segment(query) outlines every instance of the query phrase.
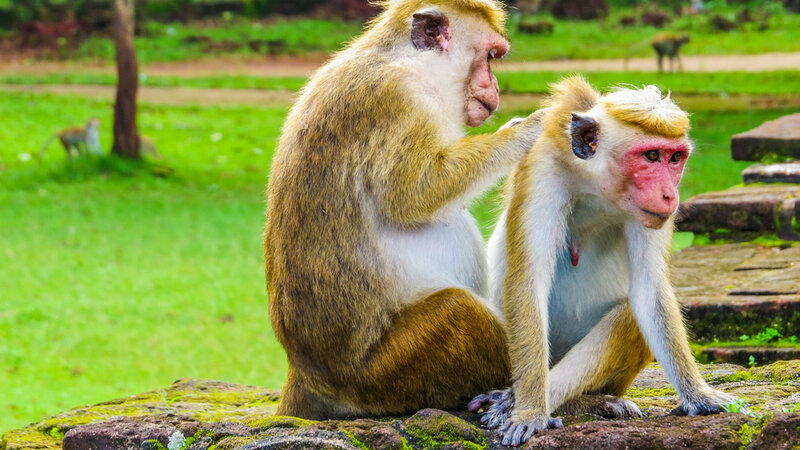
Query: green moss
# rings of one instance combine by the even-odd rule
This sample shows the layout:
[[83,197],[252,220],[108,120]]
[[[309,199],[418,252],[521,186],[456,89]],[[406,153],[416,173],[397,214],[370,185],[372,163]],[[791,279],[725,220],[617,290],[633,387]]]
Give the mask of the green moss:
[[318,422],[316,421],[287,416],[259,416],[257,417],[249,417],[243,418],[240,422],[252,428],[301,428]]
[[765,247],[791,247],[797,244],[797,242],[784,240],[773,234],[763,235],[756,238],[751,241],[754,244],[759,245]]
[[769,379],[774,382],[785,382],[800,379],[800,361],[778,361],[763,367],[758,367],[751,369],[753,373],[765,378]]
[[756,419],[754,423],[747,422],[739,429],[737,433],[740,439],[741,444],[740,449],[745,449],[749,443],[753,440],[753,438],[759,435],[763,429],[772,419],[772,415],[767,414]]
[[344,434],[350,439],[352,444],[357,447],[363,450],[369,450],[369,447],[354,436],[353,433],[347,431],[343,431]]
[[434,449],[458,443],[464,449],[485,449],[487,444],[487,438],[478,428],[462,419],[448,414],[443,413],[435,417],[416,418],[412,417],[407,424],[406,430],[413,439],[415,447],[430,448]]
[[676,391],[672,388],[646,388],[630,387],[624,396],[635,398],[662,397],[668,396],[672,396],[676,395]]
[[[163,450],[167,450],[167,448],[159,441],[155,439],[150,439],[146,441],[142,444],[149,444],[150,448],[150,449]],[[188,441],[187,439],[187,443],[188,445]]]
[[756,375],[748,371],[741,371],[736,373],[722,376],[712,379],[713,383],[728,383],[745,381],[754,380],[763,380],[765,377]]

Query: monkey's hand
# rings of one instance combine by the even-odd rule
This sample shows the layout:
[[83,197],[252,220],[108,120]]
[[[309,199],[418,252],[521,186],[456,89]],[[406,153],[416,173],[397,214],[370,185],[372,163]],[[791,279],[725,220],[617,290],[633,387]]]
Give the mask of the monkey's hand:
[[679,406],[670,412],[670,415],[683,416],[687,415],[691,416],[715,414],[725,411],[745,413],[749,412],[737,398],[728,394],[714,389],[708,388],[697,395],[692,401],[683,403]]
[[488,428],[493,429],[504,424],[507,420],[514,403],[513,398],[513,393],[511,389],[493,391],[487,394],[483,394],[476,397],[469,403],[468,409],[473,412],[477,411],[486,405],[489,405],[488,411],[484,412],[481,418],[481,423]]
[[501,425],[500,430],[503,434],[502,444],[509,446],[518,446],[525,443],[536,433],[548,429],[563,428],[563,423],[561,417],[551,418],[549,415],[530,410],[516,411],[515,409],[512,413],[510,418]]
[[523,145],[520,147],[523,151],[520,157],[526,155],[543,131],[543,122],[547,109],[543,108],[536,111],[524,118],[518,117],[512,119],[500,128],[497,133],[507,130],[521,137]]

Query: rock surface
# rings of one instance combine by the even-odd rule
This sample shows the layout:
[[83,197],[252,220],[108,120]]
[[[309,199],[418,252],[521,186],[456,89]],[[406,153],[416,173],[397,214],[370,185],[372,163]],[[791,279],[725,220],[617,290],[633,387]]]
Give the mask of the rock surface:
[[758,164],[749,167],[742,172],[743,180],[745,184],[760,183],[791,183],[800,184],[800,162],[792,162],[788,163]]
[[776,234],[783,239],[800,240],[800,185],[767,185],[759,186],[736,187],[723,191],[700,194],[681,204],[676,222],[679,230],[700,233],[713,233],[721,228],[735,233],[764,234]]
[[[202,380],[184,379],[166,388],[89,407],[78,408],[49,418],[20,430],[8,431],[0,442],[0,450],[65,448],[69,450],[102,449],[234,449],[249,450],[272,449],[384,449],[429,448],[457,449],[501,448],[499,434],[477,427],[477,414],[426,409],[406,418],[362,419],[347,421],[312,421],[288,417],[273,416],[279,394],[257,387]],[[722,449],[755,448],[764,449],[791,448],[800,444],[800,413],[786,411],[800,410],[800,361],[790,361],[747,370],[739,366],[726,364],[702,366],[703,376],[719,389],[747,399],[752,415],[728,413],[702,417],[674,417],[666,414],[679,403],[662,370],[653,364],[642,372],[626,394],[648,414],[647,419],[605,420],[595,416],[564,416],[565,429],[545,431],[532,439],[527,448],[571,448],[602,449],[615,448]]]
[[800,359],[800,348],[760,347],[709,347],[703,349],[702,353],[709,362],[718,363],[731,363],[746,366],[750,364],[752,358],[753,364],[763,365],[779,361]]
[[684,314],[694,339],[701,341],[710,341],[714,339],[738,341],[741,334],[754,335],[769,327],[777,327],[784,336],[800,335],[800,257],[800,245],[783,249],[779,247],[762,247],[751,244],[727,244],[689,247],[673,255],[671,276],[676,295],[685,307]]
[[758,161],[769,155],[800,159],[800,114],[791,114],[775,120],[766,122],[754,129],[733,136],[731,142],[733,160]]

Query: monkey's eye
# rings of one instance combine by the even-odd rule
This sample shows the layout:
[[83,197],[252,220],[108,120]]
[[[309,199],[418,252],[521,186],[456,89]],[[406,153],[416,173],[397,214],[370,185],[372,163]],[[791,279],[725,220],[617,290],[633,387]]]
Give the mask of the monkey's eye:
[[679,163],[682,158],[682,152],[678,151],[678,152],[673,153],[669,161],[672,163]]
[[646,152],[645,151],[644,155],[648,160],[654,162],[659,160],[659,151],[657,150],[650,150]]

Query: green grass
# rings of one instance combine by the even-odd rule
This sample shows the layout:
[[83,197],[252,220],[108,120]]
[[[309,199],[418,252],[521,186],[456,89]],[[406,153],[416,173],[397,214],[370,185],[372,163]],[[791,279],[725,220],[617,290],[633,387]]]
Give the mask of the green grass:
[[[714,32],[709,25],[707,15],[677,18],[663,30],[641,25],[626,27],[619,25],[619,16],[630,11],[618,10],[606,20],[584,21],[563,21],[549,18],[554,24],[554,33],[549,35],[528,35],[517,32],[517,20],[513,15],[507,27],[514,48],[508,58],[515,60],[594,59],[654,56],[648,41],[656,34],[663,31],[690,32],[692,40],[682,51],[683,55],[717,54],[751,54],[767,52],[789,52],[800,51],[800,16],[778,12],[769,20],[769,28],[760,32],[754,24],[748,24],[733,32]],[[146,22],[142,26],[142,34],[136,39],[139,61],[145,62],[188,60],[222,54],[244,55],[326,53],[340,49],[343,45],[361,32],[362,23],[310,19],[280,19],[259,21],[235,18],[220,21],[214,26],[191,24]],[[113,44],[109,38],[96,37],[84,41],[77,49],[65,44],[59,51],[61,57],[113,60]],[[272,47],[253,50],[249,45],[255,41],[272,41]],[[223,43],[233,48],[213,48]],[[201,40],[208,40],[216,44],[211,46]]]
[[[787,71],[759,72],[669,73],[661,74],[650,72],[583,72],[584,76],[596,86],[605,88],[619,84],[631,84],[635,85],[652,84],[658,85],[662,90],[685,94],[800,94],[800,71]],[[142,86],[247,89],[298,90],[305,84],[306,78],[300,77],[218,76],[184,77],[168,76],[148,76],[145,71],[141,76]],[[506,93],[546,93],[549,86],[570,73],[548,71],[526,72],[498,72],[497,76],[502,91]],[[61,74],[31,75],[0,75],[0,83],[28,85],[49,84],[81,84],[116,85],[116,75],[100,73],[80,73],[66,72]]]
[[[0,130],[0,282],[0,432],[74,406],[102,401],[168,384],[178,377],[203,377],[281,388],[286,366],[285,357],[269,327],[261,250],[264,209],[263,193],[272,153],[287,108],[141,105],[139,120],[143,133],[153,138],[164,159],[133,165],[112,159],[67,162],[61,149],[54,143],[40,165],[24,156],[37,152],[48,134],[94,115],[102,119],[101,141],[109,146],[111,111],[109,103],[70,96],[6,93],[0,96],[0,112],[5,124]],[[683,196],[738,183],[743,163],[730,163],[728,148],[729,136],[787,112],[782,110],[759,111],[695,111],[693,117],[698,153],[691,158],[682,188]],[[485,235],[499,206],[491,192],[472,207]],[[475,132],[492,131],[514,114],[508,111]],[[149,173],[164,167],[174,168],[175,174],[163,180]]]
[[517,20],[512,18],[509,25],[512,48],[509,58],[513,60],[596,59],[642,57],[655,56],[648,42],[655,34],[666,31],[677,32],[689,32],[692,41],[682,48],[681,55],[737,54],[754,54],[768,52],[800,52],[800,15],[778,14],[770,19],[768,30],[758,31],[749,25],[735,32],[714,32],[709,25],[707,15],[680,17],[662,29],[642,25],[626,27],[619,25],[619,16],[628,12],[620,9],[606,20],[584,21],[562,21],[550,18],[554,25],[554,32],[549,35],[521,35],[516,29]]

